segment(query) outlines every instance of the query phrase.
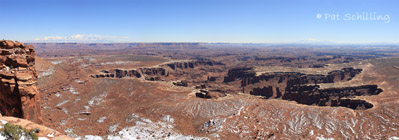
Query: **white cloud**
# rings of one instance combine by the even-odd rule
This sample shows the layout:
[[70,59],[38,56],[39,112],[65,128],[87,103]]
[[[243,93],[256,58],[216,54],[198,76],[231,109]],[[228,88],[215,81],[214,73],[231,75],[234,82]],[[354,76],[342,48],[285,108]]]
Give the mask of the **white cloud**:
[[315,38],[308,38],[304,40],[300,40],[292,43],[307,44],[322,45],[333,45],[345,43],[341,41],[329,40],[322,40]]
[[76,34],[69,36],[65,37],[59,36],[51,36],[36,38],[35,37],[34,42],[124,42],[129,41],[129,37],[123,36],[113,36],[105,35],[87,34]]

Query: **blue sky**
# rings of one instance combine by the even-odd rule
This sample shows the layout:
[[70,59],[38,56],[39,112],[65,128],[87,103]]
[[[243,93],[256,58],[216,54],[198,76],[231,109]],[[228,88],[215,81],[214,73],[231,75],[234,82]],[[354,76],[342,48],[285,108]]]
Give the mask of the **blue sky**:
[[[0,0],[1,13],[0,32],[0,38],[13,40],[47,42],[57,41],[76,42],[97,42],[104,41],[127,42],[220,42],[243,43],[277,43],[310,42],[364,43],[398,43],[399,33],[399,1],[394,0],[278,0]],[[363,15],[370,12],[377,17],[381,16],[378,20],[366,19],[350,18],[344,19],[348,14],[348,17]],[[334,15],[340,15],[340,18],[330,18]]]

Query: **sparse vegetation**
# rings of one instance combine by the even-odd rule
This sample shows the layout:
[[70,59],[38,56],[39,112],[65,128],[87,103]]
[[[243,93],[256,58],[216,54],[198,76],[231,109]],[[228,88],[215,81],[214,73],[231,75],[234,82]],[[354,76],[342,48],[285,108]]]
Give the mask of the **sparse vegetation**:
[[2,129],[0,129],[0,134],[5,137],[8,139],[6,140],[18,140],[22,139],[27,140],[38,140],[38,136],[35,134],[35,130],[34,129],[28,130],[24,128],[19,125],[15,125],[8,123],[4,125]]

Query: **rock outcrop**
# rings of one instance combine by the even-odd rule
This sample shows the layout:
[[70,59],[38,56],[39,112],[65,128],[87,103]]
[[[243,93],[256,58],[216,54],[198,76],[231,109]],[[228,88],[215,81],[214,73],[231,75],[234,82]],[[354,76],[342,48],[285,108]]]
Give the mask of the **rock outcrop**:
[[[179,77],[187,77],[188,79],[195,79],[204,75],[204,73],[210,72],[221,71],[220,69],[212,69],[208,71],[204,67],[222,66],[226,65],[223,63],[205,59],[200,59],[202,60],[190,61],[173,62],[164,64],[154,67],[147,67],[127,70],[117,69],[107,70],[103,70],[98,73],[89,77],[96,78],[142,78],[149,81],[177,81]],[[210,77],[210,80],[216,81],[216,77]],[[182,86],[189,86],[187,80]],[[191,78],[186,76],[190,73]]]
[[282,98],[282,99],[295,101],[301,104],[311,105],[326,106],[338,106],[347,107],[356,110],[362,110],[374,107],[373,105],[363,100],[352,99],[353,97],[358,96],[364,96],[377,95],[383,91],[375,85],[367,85],[352,87],[333,88],[321,89],[317,86],[299,86],[287,87],[286,92]]
[[100,74],[94,75],[93,75],[90,77],[97,78],[106,78],[104,77],[112,78],[116,78],[133,77],[139,78],[141,77],[141,73],[139,71],[135,70],[127,70],[116,69],[112,70],[102,70]]
[[38,73],[34,68],[35,60],[35,54],[34,47],[30,45],[26,45],[22,43],[6,40],[2,40],[0,43],[0,104],[0,110],[4,115],[9,116],[13,116],[22,118],[27,119],[33,121],[37,123],[41,123],[42,121],[40,103],[40,96],[38,91],[35,85],[37,79]]
[[160,77],[168,76],[168,74],[164,68],[138,68],[140,69],[124,70],[120,69],[106,70],[102,70],[99,74],[93,75],[90,76],[93,78],[123,78],[127,77],[140,78],[144,75],[144,79],[152,81],[157,81],[162,79]]
[[278,87],[275,87],[269,86],[267,87],[259,88],[255,88],[251,91],[250,92],[251,95],[265,96],[263,97],[267,98],[273,97],[278,98],[282,96],[282,95]]
[[194,68],[198,66],[209,66],[220,65],[224,65],[223,63],[210,60],[200,60],[196,61],[182,62],[176,62],[167,64],[165,64],[173,70],[180,69]]
[[284,100],[288,100],[295,101],[301,104],[324,106],[340,106],[350,108],[356,110],[362,110],[372,108],[373,105],[363,100],[354,99],[355,96],[366,96],[377,95],[383,91],[375,85],[366,85],[354,87],[329,88],[325,89],[320,89],[319,83],[334,83],[344,81],[348,81],[360,73],[363,69],[345,68],[338,70],[330,71],[327,75],[305,74],[297,72],[278,72],[264,73],[260,75],[256,75],[256,72],[251,69],[253,68],[234,68],[229,70],[227,76],[224,77],[224,82],[228,83],[241,80],[241,86],[244,93],[248,93],[244,89],[249,89],[249,94],[257,96],[262,96],[267,99],[270,98],[280,98]]
[[187,87],[188,85],[188,81],[181,81],[180,80],[172,82],[174,85],[179,86]]
[[208,99],[217,99],[217,98],[226,96],[226,94],[221,92],[221,91],[216,90],[212,90],[200,89],[200,90],[196,92],[196,97]]
[[[25,129],[30,130],[36,130],[36,133],[35,133],[39,138],[41,140],[74,140],[74,139],[63,134],[57,131],[42,125],[32,122],[28,120],[12,117],[1,117],[0,115],[0,128],[6,124],[7,123],[20,126]],[[0,139],[5,138],[0,136]]]
[[308,84],[331,83],[342,81],[348,81],[358,74],[362,71],[362,69],[344,68],[340,70],[330,71],[327,75],[305,74],[297,72],[279,72],[265,73],[261,75],[257,76],[255,72],[250,68],[234,68],[229,70],[227,75],[224,79],[224,82],[228,83],[237,80],[242,80],[242,86],[246,86],[246,85],[258,83],[261,81],[267,81],[265,82],[276,80],[280,83],[285,83],[289,86],[298,85]]

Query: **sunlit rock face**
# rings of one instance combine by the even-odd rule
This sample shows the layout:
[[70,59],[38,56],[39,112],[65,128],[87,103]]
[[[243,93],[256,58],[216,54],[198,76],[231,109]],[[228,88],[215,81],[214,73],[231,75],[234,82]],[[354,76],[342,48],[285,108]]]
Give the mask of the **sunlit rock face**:
[[35,85],[38,74],[34,67],[35,61],[35,54],[34,47],[30,45],[26,45],[23,43],[6,40],[2,40],[0,43],[0,110],[3,115],[12,116],[28,119],[38,123],[42,122],[41,114],[40,101],[40,96],[38,91]]

